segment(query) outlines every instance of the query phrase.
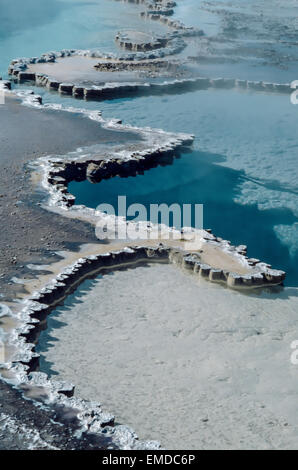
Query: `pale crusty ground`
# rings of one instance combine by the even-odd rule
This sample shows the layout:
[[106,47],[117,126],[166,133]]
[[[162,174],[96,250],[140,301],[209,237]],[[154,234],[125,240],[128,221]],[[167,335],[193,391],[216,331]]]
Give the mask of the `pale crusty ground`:
[[76,384],[76,395],[100,401],[106,410],[114,413],[118,422],[130,424],[142,439],[157,439],[168,449],[275,449],[297,448],[298,413],[297,408],[297,367],[290,362],[292,341],[298,339],[297,316],[297,289],[288,288],[282,291],[244,295],[199,279],[172,266],[155,264],[116,272],[93,281],[87,281],[48,318],[48,328],[41,336],[42,370]]
[[[82,243],[92,242],[97,245],[93,227],[79,220],[75,221],[47,211],[38,205],[44,196],[32,181],[26,165],[42,155],[62,154],[87,145],[109,142],[114,139],[120,142],[129,142],[139,139],[134,134],[106,131],[97,123],[79,115],[64,112],[32,109],[21,105],[20,100],[7,96],[4,105],[0,105],[0,161],[1,165],[0,180],[0,302],[8,301],[23,290],[23,285],[12,282],[12,278],[31,280],[40,273],[27,267],[28,264],[45,264],[49,279],[52,275],[50,263],[57,260],[56,250],[70,249],[73,257],[79,257],[79,248]],[[79,441],[73,437],[73,424],[66,427],[53,423],[60,418],[54,411],[47,411],[37,408],[30,401],[21,399],[20,393],[0,381],[0,449],[52,448],[69,449],[106,448],[111,442],[104,440],[96,442],[89,439]],[[11,318],[0,318],[1,329],[8,330],[15,325]]]
[[[27,71],[34,73],[43,73],[53,80],[56,80],[60,82],[71,83],[78,85],[86,85],[90,84],[95,85],[103,85],[104,83],[115,82],[131,82],[135,81],[142,82],[147,82],[146,75],[142,69],[142,65],[140,61],[140,71],[134,71],[104,72],[96,70],[94,66],[103,61],[99,60],[101,59],[82,56],[73,56],[71,57],[59,58],[53,63],[41,63],[29,65]],[[161,69],[161,75],[167,76],[169,75],[165,69]],[[152,70],[157,69],[153,64],[159,62],[152,60]],[[114,59],[111,63],[117,63]],[[173,76],[173,71],[171,71],[171,76]]]
[[78,249],[79,245],[85,242],[97,242],[94,229],[85,223],[64,218],[59,215],[46,211],[38,205],[44,197],[31,182],[30,173],[26,165],[41,156],[53,154],[62,155],[83,146],[112,141],[126,142],[140,139],[134,134],[105,130],[97,123],[80,115],[60,111],[40,110],[26,107],[21,105],[19,100],[7,96],[5,104],[0,106],[0,162],[1,166],[0,179],[0,213],[1,217],[0,232],[0,292],[4,297],[9,299],[17,286],[9,284],[11,276],[17,276],[21,277],[26,274],[25,264],[34,262],[43,263],[50,260],[53,252],[65,248]]

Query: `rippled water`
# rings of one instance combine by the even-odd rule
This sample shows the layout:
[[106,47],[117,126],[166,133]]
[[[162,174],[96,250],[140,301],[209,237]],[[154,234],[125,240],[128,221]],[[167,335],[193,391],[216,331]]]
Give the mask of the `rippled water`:
[[186,25],[200,27],[205,33],[205,38],[195,39],[187,50],[185,55],[198,57],[200,72],[208,76],[228,76],[256,80],[290,82],[298,77],[298,63],[297,50],[298,30],[297,26],[298,8],[297,0],[252,0],[185,0],[177,3],[174,16],[183,21]]

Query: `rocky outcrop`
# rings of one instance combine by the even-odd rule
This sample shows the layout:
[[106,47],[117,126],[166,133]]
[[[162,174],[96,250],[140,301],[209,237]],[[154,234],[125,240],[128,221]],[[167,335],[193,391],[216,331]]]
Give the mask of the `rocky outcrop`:
[[8,80],[2,80],[2,78],[0,78],[0,90],[11,90],[11,82]]
[[[69,415],[76,416],[80,426],[80,432],[84,433],[109,436],[114,444],[120,448],[140,450],[160,448],[160,444],[154,441],[140,442],[134,432],[126,426],[114,426],[114,415],[103,411],[100,404],[73,397],[74,391],[74,385],[62,381],[50,380],[45,373],[38,372],[39,366],[39,354],[35,352],[35,347],[38,342],[41,331],[45,329],[47,317],[57,304],[62,301],[87,277],[94,277],[103,269],[116,269],[124,264],[131,264],[150,259],[150,262],[166,260],[168,255],[168,249],[161,247],[148,249],[143,247],[134,249],[126,248],[120,251],[85,257],[80,259],[63,271],[44,288],[32,295],[19,315],[22,325],[16,328],[11,336],[10,344],[15,350],[10,362],[2,365],[6,369],[10,371],[10,377],[14,376],[19,387],[27,390],[31,388],[35,390],[34,394],[40,403],[63,408],[66,422]],[[60,417],[63,423],[63,412]]]
[[[41,73],[24,72],[24,66],[27,67],[32,59],[20,59],[21,62],[13,61],[9,68],[9,73],[17,80],[22,81],[26,80],[35,81],[36,85],[45,87],[63,94],[69,94],[79,98],[84,98],[87,100],[104,100],[125,97],[133,95],[140,96],[157,95],[161,93],[175,93],[192,91],[211,88],[226,89],[237,89],[237,88],[269,93],[292,94],[293,90],[290,83],[283,84],[260,81],[241,80],[237,79],[220,77],[216,78],[197,77],[180,79],[176,79],[158,83],[142,82],[119,82],[107,83],[101,86],[84,86],[79,84],[67,83],[62,83]],[[151,64],[154,70],[164,65],[164,62],[148,61],[148,60],[137,62],[130,59],[121,61],[117,60],[110,60],[94,66],[100,70],[103,66],[103,71],[120,70],[142,70],[146,69],[150,70]],[[22,71],[18,69],[21,64]],[[74,55],[76,53],[72,52],[70,54]],[[77,51],[78,54],[83,51]],[[60,53],[56,55],[60,57]]]
[[153,21],[159,21],[164,24],[186,35],[199,36],[204,34],[203,31],[197,28],[184,26],[186,25],[178,20],[174,20],[170,17],[174,14],[174,9],[176,5],[176,1],[158,0],[117,0],[120,1],[125,1],[131,3],[140,4],[144,5],[145,11],[141,12],[140,15],[141,17],[149,19]]
[[[195,274],[214,282],[225,282],[229,287],[238,288],[257,287],[271,285],[279,285],[285,280],[286,274],[282,271],[273,269],[265,263],[259,262],[255,264],[255,262],[246,257],[246,251],[243,253],[239,247],[234,247],[230,246],[231,249],[237,251],[242,254],[248,262],[249,266],[251,266],[251,272],[246,274],[241,274],[213,267],[201,261],[199,254],[195,253],[184,256],[181,251],[171,252],[170,257],[171,261],[177,264],[181,264],[186,269],[193,272]],[[219,240],[215,237],[211,238],[212,242]]]
[[165,36],[160,36],[150,37],[150,35],[144,35],[144,33],[130,32],[120,32],[116,35],[115,40],[119,45],[121,47],[128,50],[133,51],[151,51],[155,49],[163,48],[167,46],[172,39]]
[[[228,286],[234,288],[247,288],[282,284],[286,276],[283,271],[273,269],[267,264],[246,256],[247,251],[247,247],[243,245],[237,247],[233,247],[230,242],[224,241],[221,238],[213,236],[210,230],[206,232],[206,241],[216,245],[220,248],[231,253],[236,253],[245,261],[250,268],[250,273],[242,274],[221,269],[215,266],[211,266],[202,261],[200,255],[197,253],[184,256],[183,251],[170,252],[170,260],[176,264],[180,264],[186,269],[191,271],[195,274],[208,279],[213,282],[223,282]],[[67,192],[67,188],[68,182],[74,179],[78,180],[82,180],[86,178],[93,182],[95,182],[118,175],[126,175],[144,168],[144,164],[143,160],[140,161],[136,158],[130,161],[123,161],[114,159],[106,161],[96,162],[81,162],[77,164],[74,162],[68,164],[63,167],[59,163],[48,172],[48,181],[60,194],[61,201],[69,208],[75,203],[75,198]],[[154,162],[157,166],[158,161]],[[152,165],[151,161],[148,166]]]
[[178,139],[170,141],[166,147],[159,147],[153,148],[140,152],[134,151],[129,158],[124,159],[112,157],[101,160],[69,161],[52,161],[48,167],[46,176],[50,191],[54,191],[56,201],[59,200],[59,204],[70,208],[75,202],[75,197],[68,193],[68,183],[72,181],[82,181],[87,179],[94,183],[106,179],[116,176],[133,176],[140,172],[157,166],[163,163],[165,158],[169,164],[182,149],[192,144],[192,138],[182,138],[178,136]]

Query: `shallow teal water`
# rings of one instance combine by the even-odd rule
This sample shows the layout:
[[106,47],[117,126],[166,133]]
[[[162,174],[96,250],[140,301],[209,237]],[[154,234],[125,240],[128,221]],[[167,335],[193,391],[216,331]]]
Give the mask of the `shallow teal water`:
[[[118,194],[127,194],[129,202],[180,202],[204,203],[205,227],[211,227],[215,233],[236,243],[248,243],[250,255],[266,261],[289,272],[288,283],[298,285],[297,257],[298,253],[298,136],[297,132],[298,108],[292,105],[288,96],[218,90],[193,92],[176,95],[166,95],[99,102],[86,102],[48,92],[40,87],[35,90],[42,95],[45,103],[61,103],[65,106],[71,106],[102,110],[104,117],[115,117],[140,127],[145,126],[158,127],[169,131],[194,133],[196,137],[193,154],[184,155],[171,166],[151,170],[143,176],[124,180],[117,178],[94,185],[87,183],[72,183],[71,190],[77,197],[77,202],[96,207],[100,202],[114,203]],[[5,71],[10,60],[16,57],[38,55],[46,51],[65,48],[87,48],[98,47],[108,51],[115,51],[114,34],[123,27],[143,30],[162,27],[157,23],[145,23],[135,12],[135,6],[111,0],[95,0],[88,2],[76,0],[50,0],[44,6],[37,0],[28,0],[25,4],[16,0],[13,10],[8,0],[0,0],[0,5],[5,11],[0,20],[0,70]],[[264,67],[247,68],[240,65],[237,70],[238,75],[255,79],[290,75],[289,71]],[[176,15],[188,23],[193,15],[192,0],[186,0],[176,9]],[[217,32],[218,24],[216,17],[200,17],[211,35]],[[215,65],[214,70],[225,75],[234,75],[233,69],[226,65]],[[213,68],[208,65],[209,69],[202,67],[202,73],[209,71]],[[15,7],[19,8],[20,16],[14,14]],[[200,27],[199,18],[193,24]]]
[[136,8],[141,11],[141,7],[119,1],[109,0],[49,0],[45,1],[35,0],[16,0],[12,2],[8,0],[0,0],[0,74],[5,75],[10,61],[18,57],[31,57],[38,56],[45,52],[59,50],[66,48],[78,48],[82,49],[99,48],[107,52],[113,52],[117,50],[114,40],[115,34],[122,29],[129,29],[163,31],[165,29],[157,22],[150,22],[149,25],[136,14]]

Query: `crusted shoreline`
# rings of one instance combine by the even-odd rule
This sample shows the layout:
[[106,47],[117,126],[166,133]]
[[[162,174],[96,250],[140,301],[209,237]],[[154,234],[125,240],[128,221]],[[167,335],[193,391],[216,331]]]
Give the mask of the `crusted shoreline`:
[[[36,161],[34,168],[38,171],[42,171],[42,184],[46,188],[49,198],[45,203],[45,207],[58,212],[69,217],[80,218],[95,225],[106,215],[99,211],[83,206],[75,206],[75,198],[68,190],[68,184],[72,181],[82,181],[88,179],[93,182],[99,183],[103,179],[107,179],[117,176],[132,176],[162,164],[170,164],[177,155],[193,144],[194,136],[186,134],[174,134],[150,128],[137,128],[123,124],[117,120],[105,121],[98,112],[81,111],[90,118],[98,122],[107,129],[133,131],[142,137],[142,150],[125,151],[121,150],[98,155],[97,151],[93,158],[85,156],[84,152],[77,154],[75,159],[73,153],[62,159],[58,157],[44,157]],[[228,270],[219,266],[212,265],[212,256],[208,258],[211,262],[200,269],[196,265],[196,271],[201,271],[203,276],[208,277],[212,280],[225,281],[229,287],[239,288],[272,285],[280,285],[287,275],[282,271],[274,269],[268,264],[246,256],[247,247],[243,245],[239,247],[233,247],[230,242],[213,235],[210,230],[200,230],[184,227],[181,233],[171,228],[164,226],[156,226],[149,222],[143,222],[150,241],[150,233],[154,233],[158,230],[160,243],[171,238],[173,246],[180,248],[184,246],[184,238],[186,234],[194,234],[199,242],[198,246],[194,247],[194,251],[198,251],[206,244],[214,245],[222,252],[223,256],[228,255],[233,260],[236,254],[239,272],[236,266]],[[28,94],[26,98],[26,104],[41,107],[34,94]],[[249,271],[243,275],[240,270],[243,266]],[[123,222],[128,225],[134,222]],[[157,242],[153,236],[153,241]]]
[[[30,64],[37,64],[36,58],[25,58],[13,60],[8,71],[12,78],[20,83],[31,82],[38,86],[45,87],[50,90],[58,92],[61,94],[71,95],[76,98],[83,98],[87,100],[100,100],[113,99],[130,96],[138,96],[151,95],[165,93],[175,93],[216,88],[217,89],[230,89],[251,90],[255,92],[278,93],[290,94],[294,91],[290,83],[273,83],[262,81],[256,81],[233,78],[226,78],[220,77],[214,78],[200,77],[193,77],[177,79],[168,79],[160,83],[156,83],[148,81],[142,82],[138,81],[132,82],[108,82],[100,86],[85,86],[80,83],[63,82],[44,73],[30,70]],[[57,58],[66,57],[82,56],[89,55],[86,51],[71,50],[71,51],[52,52],[41,57],[41,64],[48,63],[53,63]],[[103,67],[109,70],[118,69],[119,60],[109,59],[108,61],[100,62],[93,66],[99,68]],[[150,69],[150,62],[153,68],[156,63],[153,59],[150,61],[146,60],[135,63],[135,68],[141,71],[143,67]],[[125,69],[130,70],[133,59],[129,59],[120,61],[120,67]]]
[[[180,21],[171,19],[176,5],[176,1],[142,0],[117,0],[144,6],[145,10],[139,16],[155,21],[159,21],[175,31],[162,35],[150,36],[136,31],[120,32],[116,35],[115,40],[118,45],[128,51],[124,53],[105,53],[97,49],[88,50],[72,49],[66,49],[44,53],[39,57],[21,58],[13,59],[7,71],[18,83],[32,82],[36,85],[46,87],[50,90],[80,98],[95,100],[112,99],[134,95],[139,96],[163,93],[174,93],[213,88],[234,88],[251,90],[255,92],[282,93],[291,94],[293,90],[290,83],[284,83],[239,79],[232,77],[228,78],[199,76],[200,74],[190,74],[185,78],[168,79],[158,83],[150,81],[150,63],[154,73],[158,73],[159,68],[161,78],[164,65],[163,59],[167,60],[167,56],[175,56],[175,60],[179,62],[179,55],[187,45],[185,41],[186,37],[203,36],[204,32],[200,29],[186,26]],[[128,81],[103,80],[104,84],[99,86],[94,84],[83,85],[86,80],[73,80],[70,74],[66,81],[59,80],[53,75],[49,75],[38,70],[38,65],[42,69],[45,64],[54,64],[58,61],[77,56],[100,60],[93,67],[100,71],[112,72],[117,71],[148,70],[148,80]]]
[[[98,122],[106,129],[126,131],[132,131],[142,137],[140,150],[135,149],[131,151],[121,149],[100,154],[96,151],[93,157],[86,156],[83,150],[76,154],[65,155],[63,159],[56,157],[42,157],[34,162],[33,167],[40,175],[43,186],[47,191],[49,198],[44,204],[47,209],[57,212],[65,216],[85,220],[95,226],[106,215],[99,211],[83,206],[75,206],[75,198],[68,190],[68,184],[72,181],[82,181],[88,179],[93,182],[97,182],[117,176],[132,176],[156,166],[171,163],[175,156],[193,144],[194,136],[186,134],[174,134],[148,128],[137,128],[123,124],[117,120],[105,121],[98,112],[79,111],[89,118]],[[236,254],[239,272],[236,266],[228,270],[226,266],[226,260],[223,260],[222,267],[214,264],[212,260],[212,255],[208,257],[209,263],[204,263],[205,267],[196,270],[212,280],[225,281],[229,287],[240,288],[282,284],[286,276],[285,272],[274,269],[268,264],[246,256],[247,247],[242,245],[238,247],[233,247],[230,242],[213,235],[210,230],[200,230],[184,227],[177,237],[177,231],[172,228],[164,226],[156,226],[149,222],[143,222],[150,241],[150,233],[154,233],[158,230],[158,240],[153,237],[149,244],[161,242],[171,239],[174,247],[183,248],[186,234],[194,234],[199,242],[192,250],[196,252],[208,244],[217,246],[225,259],[227,255],[233,262]],[[38,96],[33,93],[25,94],[24,104],[43,109]],[[74,112],[79,110],[70,109],[65,111]],[[244,266],[247,272],[240,272]],[[123,221],[127,225],[134,223]]]
[[[150,79],[150,70],[162,79],[165,61],[171,66],[171,62],[167,61],[168,56],[174,56],[174,64],[179,74],[185,75],[185,71],[180,70],[181,62],[179,55],[187,45],[185,41],[186,37],[203,36],[204,32],[198,28],[186,27],[182,22],[171,19],[176,1],[143,0],[117,0],[142,5],[146,8],[140,15],[151,20],[159,21],[175,30],[173,32],[162,35],[151,36],[135,31],[117,33],[115,40],[117,44],[128,51],[124,53],[105,53],[97,49],[86,50],[76,49],[66,49],[44,53],[40,57],[16,58],[9,65],[8,72],[17,83],[31,82],[38,86],[46,87],[50,90],[82,99],[99,100],[113,99],[130,96],[140,96],[164,93],[175,93],[214,88],[251,90],[255,92],[278,93],[291,94],[293,90],[290,83],[283,83],[240,79],[232,77],[228,78],[199,76],[201,74],[187,72],[186,78],[168,78],[156,83]],[[73,79],[71,67],[66,81],[56,78],[54,72],[50,75],[42,71],[45,64],[52,64],[58,67],[60,66],[55,62],[77,57],[82,57],[99,60],[94,62],[93,68],[101,72],[111,72],[109,80],[103,79],[100,85],[93,83],[99,81],[93,76],[91,83],[83,84],[89,80],[79,78]],[[112,80],[113,72],[128,72],[133,71],[147,71],[147,80]]]
[[[13,358],[5,366],[3,378],[23,390],[30,398],[31,390],[35,398],[46,393],[45,406],[57,406],[69,411],[78,419],[79,425],[77,436],[82,436],[87,434],[108,437],[116,448],[127,449],[157,449],[161,446],[156,442],[140,442],[133,431],[125,426],[114,426],[114,416],[102,410],[99,404],[90,403],[82,399],[73,397],[74,385],[61,382],[52,382],[45,374],[38,372],[38,355],[35,351],[35,345],[41,329],[45,327],[46,318],[53,308],[75,289],[86,277],[96,275],[102,270],[113,269],[146,261],[172,262],[210,281],[224,283],[231,287],[243,289],[281,284],[285,276],[284,272],[273,270],[267,265],[256,260],[246,258],[246,246],[233,247],[227,242],[216,237],[208,231],[203,231],[202,236],[205,245],[215,247],[222,251],[229,252],[252,271],[248,274],[240,274],[215,267],[207,264],[199,252],[187,253],[175,245],[180,243],[175,241],[174,246],[135,246],[112,252],[84,257],[65,269],[48,284],[39,291],[25,300],[25,306],[18,315],[20,326],[10,332],[8,344],[15,350]],[[156,148],[152,150],[152,145],[137,155],[125,155],[126,158],[85,161],[67,161],[43,159],[46,164],[44,168],[48,186],[55,195],[55,204],[59,201],[61,207],[68,212],[72,210],[74,199],[67,191],[67,183],[75,178],[84,179],[88,175],[98,180],[124,172],[138,171],[138,164],[141,170],[158,163],[162,156],[168,155],[171,159],[176,150],[192,143],[192,136],[183,135],[173,136],[162,131],[154,131],[150,129],[138,129],[139,132],[147,134],[147,142],[150,143],[149,135],[156,133]],[[25,104],[37,107],[42,107],[34,94],[28,93],[25,97]],[[118,122],[113,121],[104,125],[115,127],[124,127]],[[92,117],[102,123],[106,122],[97,113]],[[124,126],[127,131],[134,128]],[[159,145],[161,137],[164,145]],[[74,217],[79,214],[75,210]]]
[[[78,437],[88,434],[108,437],[116,448],[127,449],[158,449],[161,445],[154,441],[140,442],[134,432],[126,426],[114,426],[114,416],[103,411],[98,403],[93,403],[73,397],[74,385],[50,380],[46,374],[38,372],[39,357],[35,350],[40,331],[46,327],[46,319],[55,306],[63,301],[86,277],[93,277],[103,270],[113,270],[143,262],[172,262],[207,280],[221,283],[235,289],[248,289],[281,285],[285,277],[285,273],[255,259],[246,257],[246,246],[233,247],[229,242],[212,235],[211,231],[203,231],[200,236],[203,244],[220,250],[246,267],[249,273],[241,273],[208,264],[198,251],[189,254],[179,247],[179,242],[175,242],[174,246],[138,246],[126,247],[118,251],[110,251],[81,258],[58,274],[52,281],[25,301],[25,306],[18,315],[21,325],[11,332],[9,343],[15,350],[15,354],[5,366],[5,380],[17,386],[30,396],[30,390],[34,390],[40,400],[44,400],[45,405],[58,406],[77,417],[79,422]],[[178,53],[186,47],[182,36],[202,34],[200,30],[186,27],[181,23],[170,19],[175,2],[149,2],[145,0],[133,0],[134,3],[146,5],[146,12],[140,13],[142,17],[162,22],[180,32],[169,36],[166,43],[155,44],[152,51],[150,45],[138,47],[119,35],[119,43],[128,50],[136,48],[137,52],[125,55],[102,54],[98,51],[67,50],[45,54],[39,58],[15,59],[8,70],[12,78],[20,83],[30,82],[64,94],[87,99],[112,99],[131,95],[158,94],[162,92],[177,93],[192,90],[214,88],[239,88],[263,92],[292,93],[291,84],[284,84],[220,78],[212,79],[201,77],[171,80],[163,83],[107,83],[101,87],[61,82],[41,73],[30,71],[30,65],[56,62],[58,58],[82,56],[104,59],[107,67],[115,65],[119,60],[126,68],[126,62],[135,61],[141,67],[145,60],[154,60]],[[120,121],[105,122],[97,112],[91,118],[110,128],[138,131],[148,145],[143,150],[94,158],[63,159],[56,157],[39,159],[33,166],[42,171],[43,184],[51,196],[47,204],[49,209],[57,210],[63,214],[75,218],[80,215],[88,221],[95,221],[102,216],[86,206],[74,207],[75,199],[67,190],[70,181],[89,179],[96,182],[119,175],[134,175],[159,164],[163,158],[171,159],[185,147],[190,146],[194,137],[183,134],[176,136],[160,131],[149,129],[137,129],[122,125]],[[29,92],[21,95],[28,105],[38,107],[42,105],[41,97]],[[11,90],[11,81],[0,81],[0,89]]]
[[[52,380],[44,373],[38,372],[39,366],[39,354],[34,351],[41,331],[46,328],[46,320],[51,311],[69,295],[87,278],[94,278],[99,274],[146,262],[170,262],[191,271],[196,275],[218,282],[223,279],[219,277],[220,271],[200,262],[199,254],[186,254],[181,250],[174,249],[161,244],[157,247],[140,246],[126,247],[119,251],[113,251],[88,256],[81,258],[58,274],[49,284],[39,291],[34,293],[25,300],[25,305],[17,316],[21,325],[10,332],[8,343],[14,351],[2,370],[2,375],[8,383],[13,383],[30,396],[30,391],[34,390],[31,395],[46,405],[57,406],[65,410],[60,414],[63,423],[63,414],[67,415],[72,414],[78,419],[79,424],[77,435],[81,436],[86,434],[97,435],[109,438],[115,446],[124,449],[160,449],[160,444],[154,441],[140,442],[134,432],[125,426],[114,426],[114,416],[102,410],[100,404],[73,397],[75,386],[64,382]],[[236,280],[233,276],[227,279]],[[267,282],[268,286],[270,282],[269,276]]]

